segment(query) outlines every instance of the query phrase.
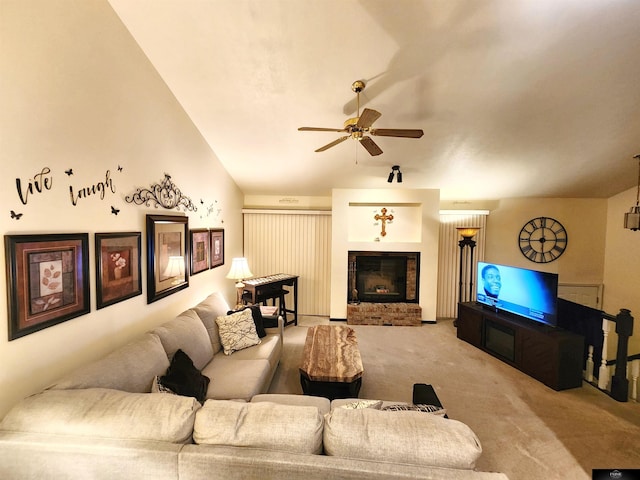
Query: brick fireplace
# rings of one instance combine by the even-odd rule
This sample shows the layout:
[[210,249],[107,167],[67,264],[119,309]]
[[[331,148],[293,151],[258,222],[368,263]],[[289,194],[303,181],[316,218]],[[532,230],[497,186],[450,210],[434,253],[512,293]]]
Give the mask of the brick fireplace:
[[419,304],[420,252],[352,251],[348,251],[348,290],[347,323],[352,324],[383,325],[421,325],[422,310]]

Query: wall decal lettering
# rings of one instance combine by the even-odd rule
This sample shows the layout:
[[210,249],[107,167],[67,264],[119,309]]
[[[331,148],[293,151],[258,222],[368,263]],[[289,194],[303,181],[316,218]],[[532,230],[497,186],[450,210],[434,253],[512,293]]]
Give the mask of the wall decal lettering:
[[22,188],[22,183],[20,178],[16,178],[16,185],[19,198],[23,205],[27,204],[29,195],[34,193],[34,188],[36,193],[41,193],[45,190],[51,190],[52,186],[52,176],[50,175],[51,171],[48,167],[44,167],[40,172],[33,176],[33,179],[29,179],[28,183],[25,189]]
[[105,193],[109,190],[114,194],[116,191],[113,181],[110,177],[110,170],[107,170],[105,176],[105,180],[98,182],[91,186],[82,188],[74,194],[73,186],[69,186],[70,195],[72,204],[76,207],[78,200],[94,195],[99,195],[101,200],[105,198]]

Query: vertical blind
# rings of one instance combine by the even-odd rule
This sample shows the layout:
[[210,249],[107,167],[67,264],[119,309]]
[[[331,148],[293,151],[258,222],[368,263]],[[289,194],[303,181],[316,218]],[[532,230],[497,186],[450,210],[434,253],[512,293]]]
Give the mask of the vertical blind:
[[[460,250],[458,243],[461,238],[456,227],[481,227],[475,237],[477,244],[474,250],[474,263],[471,267],[474,274],[474,286],[478,280],[475,278],[476,262],[484,260],[486,229],[486,220],[488,212],[483,211],[473,212],[441,212],[440,217],[439,246],[438,273],[438,290],[436,314],[436,318],[455,318],[457,314],[457,304],[459,296]],[[465,278],[464,288],[468,279]]]
[[[255,276],[283,273],[298,275],[298,314],[328,316],[330,311],[331,212],[300,211],[244,210],[244,253]],[[459,266],[460,260],[459,235],[455,227],[481,227],[475,238],[477,243],[474,251],[474,263],[472,267],[475,275],[475,262],[484,260],[487,212],[441,212],[440,218],[438,271],[437,318],[455,318],[457,314],[457,304],[459,296]],[[290,293],[286,299],[288,308],[293,305],[293,299]]]
[[[330,308],[331,233],[331,213],[323,211],[295,211],[244,210],[244,254],[255,277],[279,273],[298,275],[298,314],[329,316]],[[286,296],[287,308],[293,308],[293,298],[291,292]]]

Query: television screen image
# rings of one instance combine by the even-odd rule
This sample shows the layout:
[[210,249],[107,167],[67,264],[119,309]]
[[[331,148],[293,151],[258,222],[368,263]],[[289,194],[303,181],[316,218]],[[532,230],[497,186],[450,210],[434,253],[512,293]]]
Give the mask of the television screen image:
[[543,272],[516,267],[482,262],[478,262],[476,299],[480,303],[492,307],[499,311],[504,311],[519,315],[529,319],[553,326],[557,326],[557,306],[558,274]]

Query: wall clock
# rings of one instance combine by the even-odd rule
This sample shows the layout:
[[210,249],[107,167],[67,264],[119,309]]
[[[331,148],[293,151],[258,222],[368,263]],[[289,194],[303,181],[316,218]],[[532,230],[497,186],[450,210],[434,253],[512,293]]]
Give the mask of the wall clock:
[[540,263],[547,263],[555,260],[565,251],[568,239],[566,230],[561,223],[554,219],[549,217],[537,217],[527,222],[522,228],[519,235],[519,247],[523,255],[533,262]]

